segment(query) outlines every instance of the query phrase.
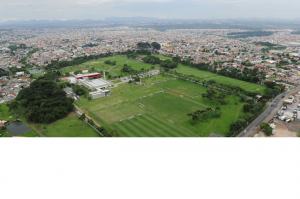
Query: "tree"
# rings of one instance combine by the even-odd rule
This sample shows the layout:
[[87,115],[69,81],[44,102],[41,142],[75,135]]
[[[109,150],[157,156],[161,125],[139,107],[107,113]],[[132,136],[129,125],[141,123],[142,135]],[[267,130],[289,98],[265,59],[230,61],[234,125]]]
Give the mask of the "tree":
[[89,119],[88,122],[89,124],[94,125],[95,124],[93,120],[91,119]]
[[260,126],[261,130],[263,130],[266,136],[270,136],[272,133],[272,129],[269,125],[268,123],[261,123]]
[[18,110],[19,105],[20,105],[18,101],[14,100],[11,102],[10,102],[8,106],[9,106],[9,111],[13,110],[16,114],[16,112],[17,108]]
[[152,42],[151,44],[152,48],[156,50],[160,50],[161,49],[161,45],[160,44],[156,42]]
[[199,114],[196,112],[193,113],[188,113],[187,115],[193,118],[192,119],[192,120],[195,125],[199,120]]
[[86,118],[85,113],[84,113],[81,115],[80,116],[78,119],[79,120],[83,121],[82,122],[82,129],[84,127],[83,124],[83,123]]

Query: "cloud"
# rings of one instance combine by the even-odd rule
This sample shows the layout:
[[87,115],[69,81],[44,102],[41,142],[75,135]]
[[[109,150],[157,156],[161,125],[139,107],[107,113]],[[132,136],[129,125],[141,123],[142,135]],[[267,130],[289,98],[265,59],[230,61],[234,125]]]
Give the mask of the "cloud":
[[287,0],[283,1],[275,0],[0,0],[0,20],[13,18],[18,20],[43,19],[47,19],[51,20],[58,19],[103,19],[107,17],[133,17],[137,16],[165,18],[191,18],[195,19],[212,18],[247,17],[272,17],[293,18],[298,17],[298,9],[300,6],[300,1],[296,0]]

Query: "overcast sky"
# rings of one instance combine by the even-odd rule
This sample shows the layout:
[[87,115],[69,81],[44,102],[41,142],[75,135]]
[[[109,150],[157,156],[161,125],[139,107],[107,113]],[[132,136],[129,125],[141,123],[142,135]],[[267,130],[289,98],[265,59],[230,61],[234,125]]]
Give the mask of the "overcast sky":
[[137,17],[135,16],[165,18],[200,19],[223,18],[232,18],[241,17],[246,18],[255,17],[266,18],[273,17],[286,19],[300,17],[299,11],[300,5],[300,0],[211,0],[0,0],[0,21],[15,20],[30,20],[34,19],[41,20],[43,19],[48,20],[89,19],[103,19],[107,17]]

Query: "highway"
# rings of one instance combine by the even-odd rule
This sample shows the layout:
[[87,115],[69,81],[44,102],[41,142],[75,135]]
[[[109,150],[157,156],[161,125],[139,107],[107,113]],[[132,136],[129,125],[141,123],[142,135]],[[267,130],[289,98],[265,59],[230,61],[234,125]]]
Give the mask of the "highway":
[[284,98],[282,98],[282,94],[281,94],[274,99],[272,103],[276,104],[272,107],[270,106],[257,118],[240,133],[237,137],[247,137],[263,122],[271,115],[275,115],[278,110],[278,106],[281,106],[283,102],[288,96],[289,95],[293,93],[298,92],[300,91],[300,87],[298,87],[284,93],[287,96]]

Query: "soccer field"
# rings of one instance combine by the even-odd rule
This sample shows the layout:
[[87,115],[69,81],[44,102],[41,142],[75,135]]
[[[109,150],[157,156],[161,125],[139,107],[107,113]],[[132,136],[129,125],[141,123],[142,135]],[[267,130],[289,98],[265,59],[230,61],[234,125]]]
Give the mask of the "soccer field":
[[188,130],[171,123],[169,121],[165,120],[154,114],[148,114],[136,117],[133,119],[119,122],[113,125],[117,130],[119,130],[121,136],[126,137],[197,137],[197,135]]
[[[150,69],[152,65],[139,61],[131,59],[129,59],[125,56],[122,56],[120,55],[118,56],[103,58],[84,63],[84,65],[100,69],[109,70],[112,72],[116,73],[119,75],[125,76],[130,75],[130,74],[122,72],[121,70],[122,70],[124,64],[130,65],[134,70],[141,70],[143,67],[146,71],[146,69]],[[103,62],[107,61],[105,60],[116,61],[117,66],[108,65]],[[154,67],[157,68],[157,66]]]
[[243,81],[227,77],[223,76],[207,71],[203,71],[189,66],[185,66],[181,64],[179,64],[177,68],[175,70],[179,73],[181,73],[189,75],[193,75],[198,76],[206,80],[208,80],[212,79],[220,83],[224,83],[232,85],[238,86],[248,91],[254,92],[255,91],[259,91],[263,93],[266,88],[265,86],[248,82]]
[[[225,135],[229,130],[230,123],[236,120],[243,115],[242,108],[243,104],[238,97],[232,95],[227,97],[228,105],[222,105],[202,98],[201,94],[211,88],[175,78],[170,76],[157,75],[143,79],[145,86],[131,85],[127,83],[118,85],[119,86],[111,89],[112,95],[109,97],[90,100],[84,99],[74,102],[80,107],[90,116],[101,125],[104,125],[112,130],[117,130],[120,136],[129,137],[192,137],[198,136],[206,137],[215,132]],[[191,118],[186,114],[211,107],[214,111],[216,107],[220,107],[222,114],[220,118],[214,118],[210,117],[196,124],[192,124]],[[183,98],[179,97],[183,94]]]

